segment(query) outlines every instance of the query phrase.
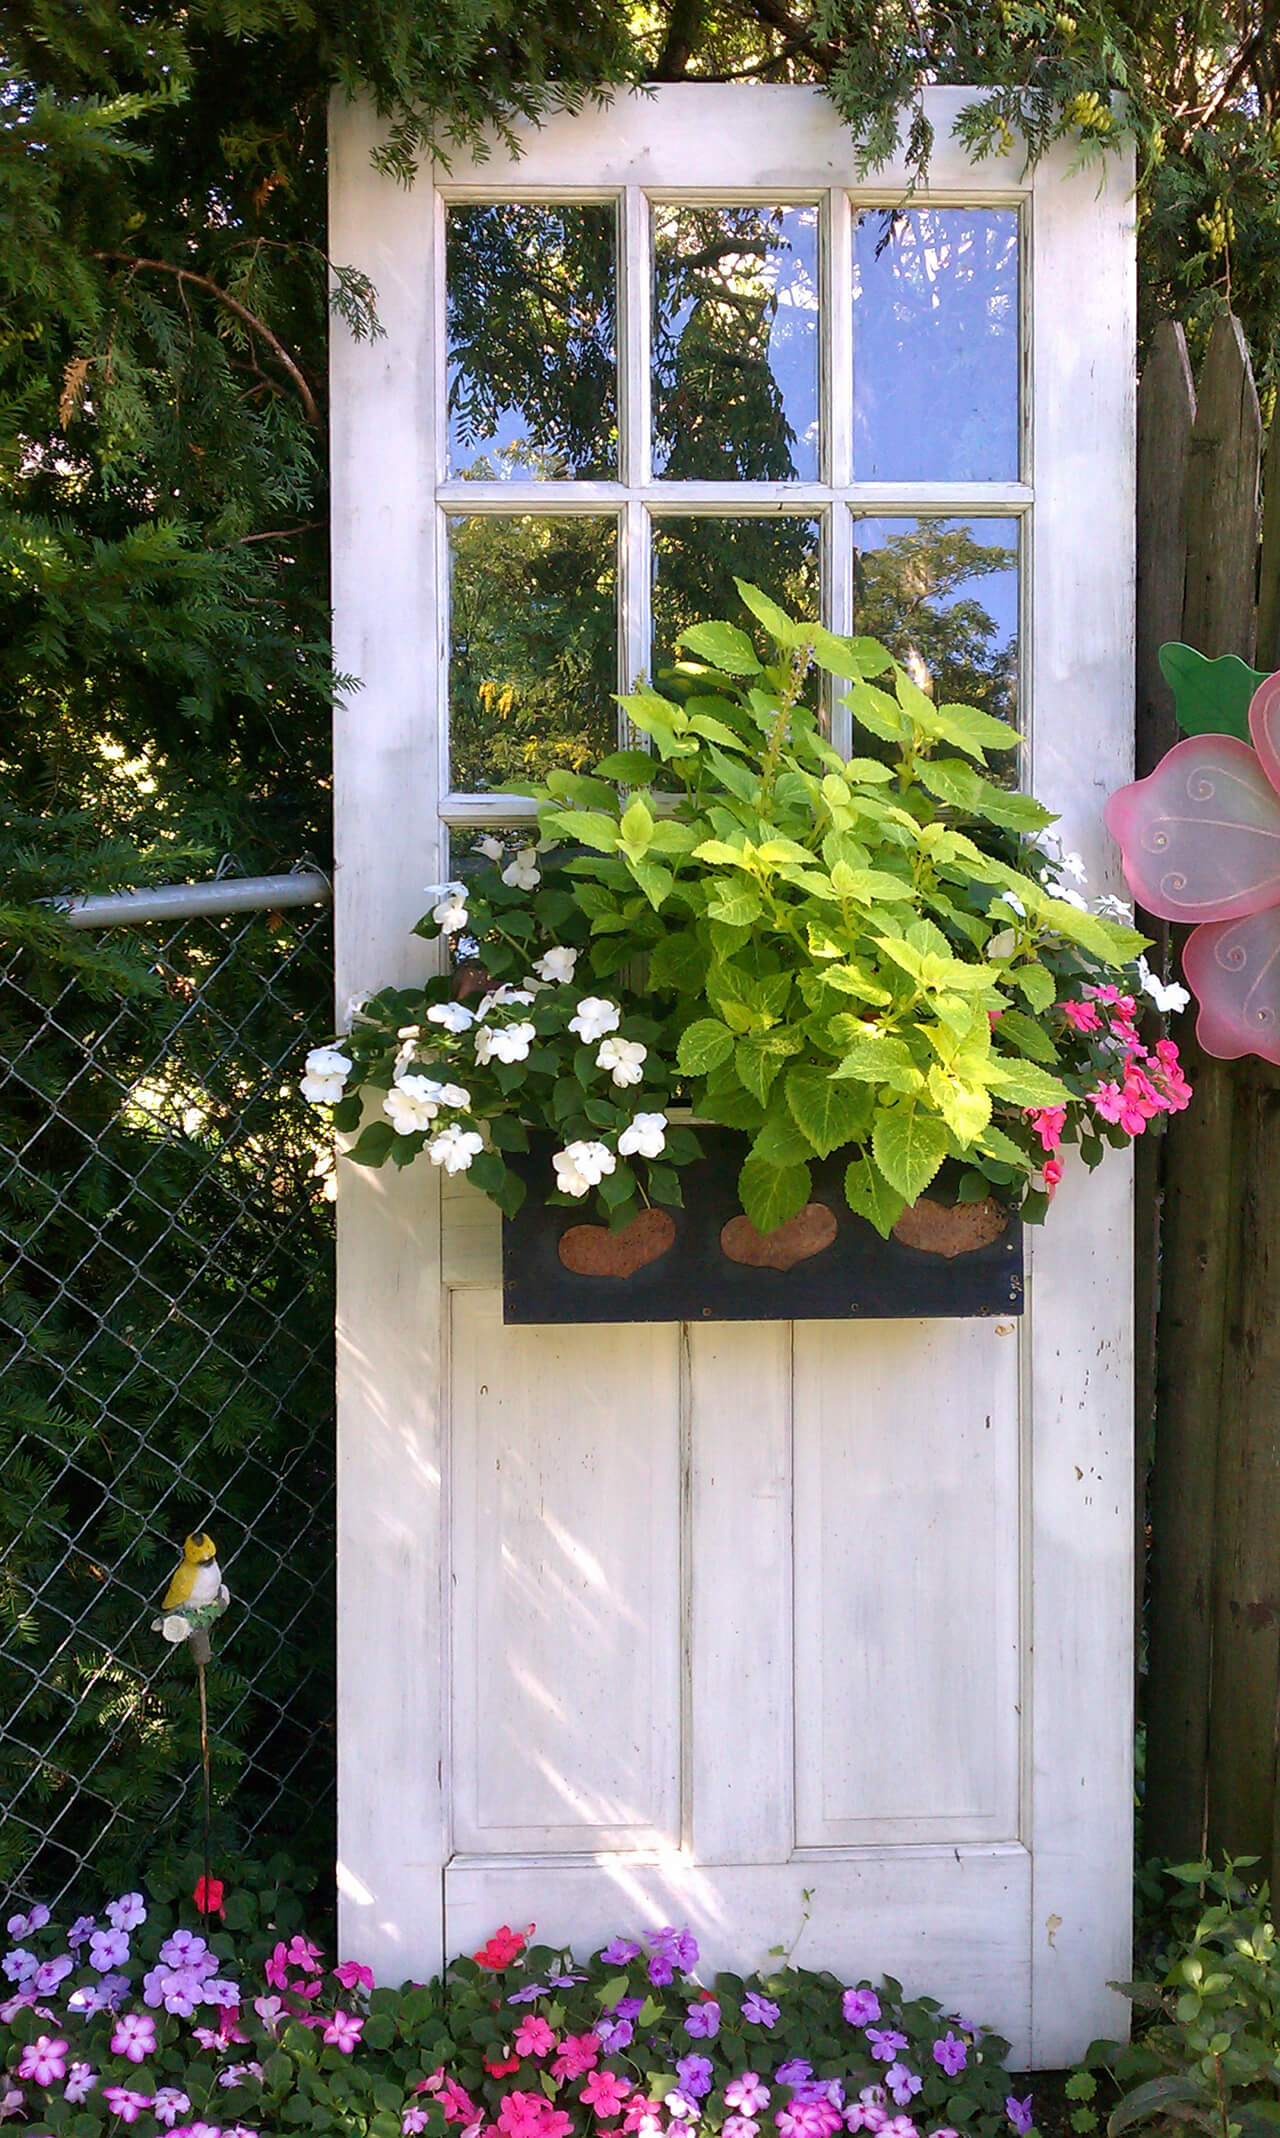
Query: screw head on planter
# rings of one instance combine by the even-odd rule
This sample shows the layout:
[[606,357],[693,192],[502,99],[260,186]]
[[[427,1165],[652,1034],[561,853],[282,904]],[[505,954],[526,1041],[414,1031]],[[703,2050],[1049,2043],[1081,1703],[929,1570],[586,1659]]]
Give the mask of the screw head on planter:
[[[1160,919],[1195,923],[1182,951],[1183,973],[1199,1004],[1197,1038],[1207,1054],[1232,1059],[1251,1053],[1280,1064],[1280,676],[1280,671],[1261,680],[1248,702],[1248,742],[1237,733],[1197,731],[1171,748],[1149,776],[1117,791],[1105,805],[1106,824],[1121,847],[1125,877],[1138,903]],[[1203,662],[1191,671],[1200,696],[1203,671],[1223,664]],[[1181,725],[1184,693],[1172,674]],[[1235,708],[1225,707],[1224,729]],[[1195,718],[1204,717],[1197,699]]]
[[169,1583],[160,1607],[162,1615],[153,1622],[152,1630],[160,1633],[170,1643],[190,1642],[195,1660],[206,1663],[210,1656],[209,1630],[229,1605],[230,1593],[222,1578],[213,1538],[201,1531],[185,1538],[182,1558]]

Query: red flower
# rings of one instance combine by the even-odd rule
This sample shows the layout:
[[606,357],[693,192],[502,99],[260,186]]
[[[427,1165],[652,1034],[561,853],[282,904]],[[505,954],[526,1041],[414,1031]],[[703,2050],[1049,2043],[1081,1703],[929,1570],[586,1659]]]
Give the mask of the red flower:
[[203,1914],[215,1914],[222,1916],[226,1913],[223,1906],[224,1890],[224,1882],[215,1878],[206,1879],[203,1875],[197,1880],[192,1897],[198,1910]]
[[484,2067],[491,2076],[498,2078],[520,2071],[521,2059],[517,2057],[512,2057],[500,2062],[493,2062],[487,2056],[484,2060]]
[[535,1926],[531,1923],[524,1932],[517,1932],[505,1925],[501,1926],[479,1950],[472,1955],[475,1962],[483,1968],[496,1971],[504,1969],[512,1964],[522,1951]]

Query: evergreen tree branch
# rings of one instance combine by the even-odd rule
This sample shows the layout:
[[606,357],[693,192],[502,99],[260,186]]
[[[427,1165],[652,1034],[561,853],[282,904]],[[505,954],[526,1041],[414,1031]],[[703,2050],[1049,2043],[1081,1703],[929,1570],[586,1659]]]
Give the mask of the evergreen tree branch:
[[265,321],[210,278],[194,270],[161,260],[112,251],[95,253],[93,257],[126,265],[131,272],[154,271],[175,277],[181,290],[188,284],[204,291],[239,318],[265,343],[294,384],[309,422],[319,426],[320,413],[312,391],[299,365]]

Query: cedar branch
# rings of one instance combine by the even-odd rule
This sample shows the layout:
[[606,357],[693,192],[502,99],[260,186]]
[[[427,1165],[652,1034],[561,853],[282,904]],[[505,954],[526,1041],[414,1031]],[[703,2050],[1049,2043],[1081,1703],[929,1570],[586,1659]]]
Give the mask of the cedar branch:
[[186,283],[203,290],[239,318],[265,343],[294,384],[309,422],[319,425],[320,414],[312,391],[299,365],[268,325],[256,314],[210,278],[194,270],[165,261],[118,252],[97,252],[93,257],[123,264],[132,272],[153,271],[173,276],[181,287]]

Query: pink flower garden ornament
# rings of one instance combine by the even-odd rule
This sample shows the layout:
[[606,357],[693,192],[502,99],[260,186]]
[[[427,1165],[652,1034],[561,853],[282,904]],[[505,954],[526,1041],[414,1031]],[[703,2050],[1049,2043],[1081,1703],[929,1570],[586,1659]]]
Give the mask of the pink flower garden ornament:
[[1159,918],[1196,923],[1183,951],[1183,972],[1200,1005],[1196,1036],[1207,1053],[1230,1059],[1252,1052],[1280,1064],[1280,671],[1267,678],[1254,693],[1247,717],[1254,747],[1231,735],[1200,734],[1174,745],[1147,778],[1120,789],[1106,804],[1105,821],[1121,847],[1126,878],[1137,902]]

